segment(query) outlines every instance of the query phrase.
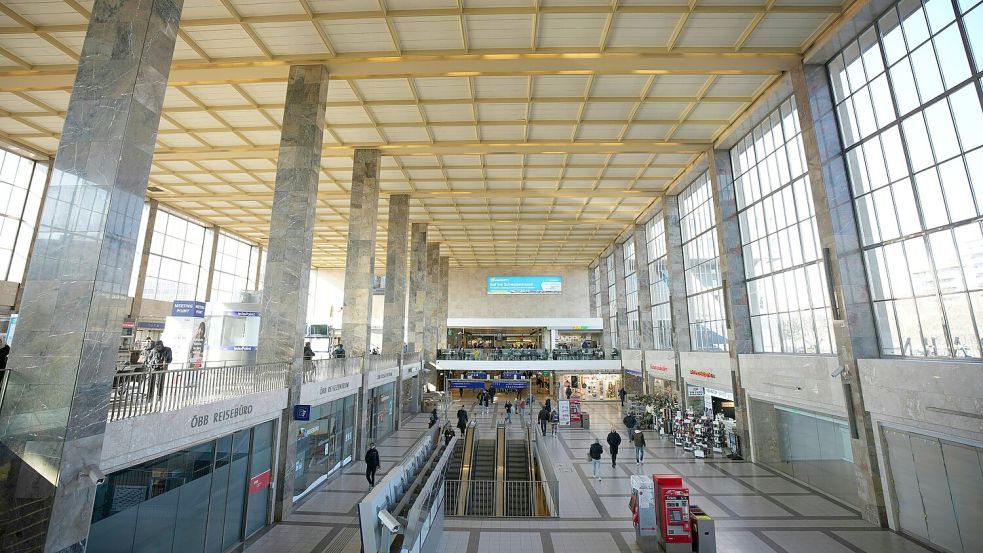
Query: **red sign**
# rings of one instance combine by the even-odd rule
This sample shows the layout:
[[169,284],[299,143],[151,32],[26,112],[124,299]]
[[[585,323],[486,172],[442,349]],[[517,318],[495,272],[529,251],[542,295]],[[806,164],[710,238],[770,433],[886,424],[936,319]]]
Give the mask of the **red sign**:
[[268,487],[270,483],[271,473],[269,469],[257,475],[252,477],[249,482],[249,491],[248,493],[250,496]]
[[653,363],[654,364],[650,364],[650,368],[652,371],[668,373],[669,372],[669,368],[665,366],[663,366],[657,365]]
[[717,378],[715,374],[708,371],[696,370],[689,370],[690,375],[706,378],[713,379]]

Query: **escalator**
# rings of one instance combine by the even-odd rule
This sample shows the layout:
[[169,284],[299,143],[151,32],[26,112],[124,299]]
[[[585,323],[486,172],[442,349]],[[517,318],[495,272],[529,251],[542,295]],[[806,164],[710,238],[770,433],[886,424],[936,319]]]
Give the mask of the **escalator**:
[[522,439],[512,439],[507,441],[505,469],[505,493],[504,516],[532,516],[532,496],[533,490],[531,482],[532,478],[528,444]]
[[480,438],[475,441],[474,454],[470,473],[469,494],[467,506],[467,516],[493,516],[495,504],[494,482],[496,478],[496,439],[490,438]]

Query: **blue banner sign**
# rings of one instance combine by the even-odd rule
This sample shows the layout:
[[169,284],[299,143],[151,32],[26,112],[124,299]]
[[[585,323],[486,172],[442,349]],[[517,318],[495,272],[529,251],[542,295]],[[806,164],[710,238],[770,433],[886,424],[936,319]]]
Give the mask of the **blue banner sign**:
[[637,376],[642,376],[641,370],[637,369],[629,368],[625,367],[625,373],[630,375]]
[[518,390],[525,389],[528,385],[528,381],[501,380],[497,380],[492,382],[492,388],[500,390]]
[[558,276],[488,276],[487,281],[487,294],[491,295],[506,294],[560,294],[562,290],[562,278]]
[[480,389],[484,388],[484,383],[479,381],[453,380],[451,380],[449,384],[451,389]]
[[172,304],[172,310],[171,315],[177,317],[193,317],[204,318],[206,305],[205,302],[181,300],[175,300]]
[[225,351],[256,351],[258,346],[239,345],[224,345],[221,349]]
[[467,378],[474,379],[479,379],[483,380],[488,379],[488,374],[485,372],[470,372],[472,373],[467,373]]
[[136,324],[136,328],[140,329],[157,330],[163,330],[165,327],[165,323],[161,322],[138,321]]
[[503,372],[501,378],[506,379],[520,379],[522,378],[522,374],[518,372]]
[[260,316],[260,313],[255,311],[225,311],[224,314],[225,316],[238,317],[256,317]]

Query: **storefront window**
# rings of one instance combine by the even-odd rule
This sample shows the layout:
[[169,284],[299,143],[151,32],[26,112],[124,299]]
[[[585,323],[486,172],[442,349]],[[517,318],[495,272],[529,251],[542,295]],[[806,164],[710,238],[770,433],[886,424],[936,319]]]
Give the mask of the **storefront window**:
[[560,393],[565,395],[565,390],[569,385],[572,393],[571,398],[583,400],[618,400],[618,392],[622,386],[622,378],[620,374],[579,374],[561,374],[562,382]]
[[672,327],[671,312],[669,303],[670,299],[665,228],[662,212],[657,212],[645,226],[648,261],[653,331],[654,339],[654,350],[672,350]]
[[369,436],[371,439],[378,440],[386,436],[393,431],[393,413],[394,403],[395,383],[390,383],[374,388],[370,390],[370,419]]
[[151,552],[222,552],[234,546],[267,524],[269,499],[268,483],[272,464],[273,421],[202,444],[196,445],[140,465],[112,473],[97,487],[87,551],[96,553]]
[[350,451],[345,452],[346,428],[350,428],[354,418],[355,395],[311,407],[311,420],[300,424],[296,438],[297,448],[294,489],[295,499],[305,494],[349,461]]

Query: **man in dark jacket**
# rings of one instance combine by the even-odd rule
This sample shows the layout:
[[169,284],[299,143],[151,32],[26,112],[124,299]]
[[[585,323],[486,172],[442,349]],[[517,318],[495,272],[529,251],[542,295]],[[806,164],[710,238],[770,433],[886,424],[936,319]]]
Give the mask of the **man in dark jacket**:
[[622,387],[619,391],[618,394],[622,408],[624,405],[627,394],[626,390]]
[[640,430],[635,430],[633,434],[630,434],[630,439],[635,448],[636,460],[636,464],[642,464],[644,458],[645,438],[643,432]]
[[630,413],[624,417],[623,422],[626,426],[628,431],[628,435],[632,436],[634,428],[637,424],[637,419],[633,413]]
[[466,429],[469,421],[467,412],[463,407],[457,411],[457,417],[458,421],[457,426],[460,429],[462,437],[465,435]]
[[305,342],[304,351],[303,356],[305,361],[311,361],[315,357],[315,353],[311,346],[311,342]]
[[547,424],[550,419],[550,411],[545,407],[539,411],[538,419],[543,436],[545,436],[547,431]]
[[616,467],[616,460],[618,452],[618,449],[622,440],[620,434],[613,428],[612,428],[606,439],[609,446],[612,459],[612,467]]
[[567,386],[565,390],[565,395],[567,400],[569,400],[571,398],[572,394],[572,388],[569,386]]
[[449,445],[450,441],[454,438],[454,434],[453,427],[449,424],[447,424],[444,431],[445,446]]
[[600,464],[603,451],[602,447],[598,440],[595,439],[595,442],[590,446],[589,453],[589,458],[591,462],[593,471],[593,475],[599,483],[601,481],[600,470]]
[[380,465],[380,459],[378,451],[376,448],[374,443],[370,443],[369,448],[365,454],[366,472],[366,477],[370,487],[374,487],[375,475]]

